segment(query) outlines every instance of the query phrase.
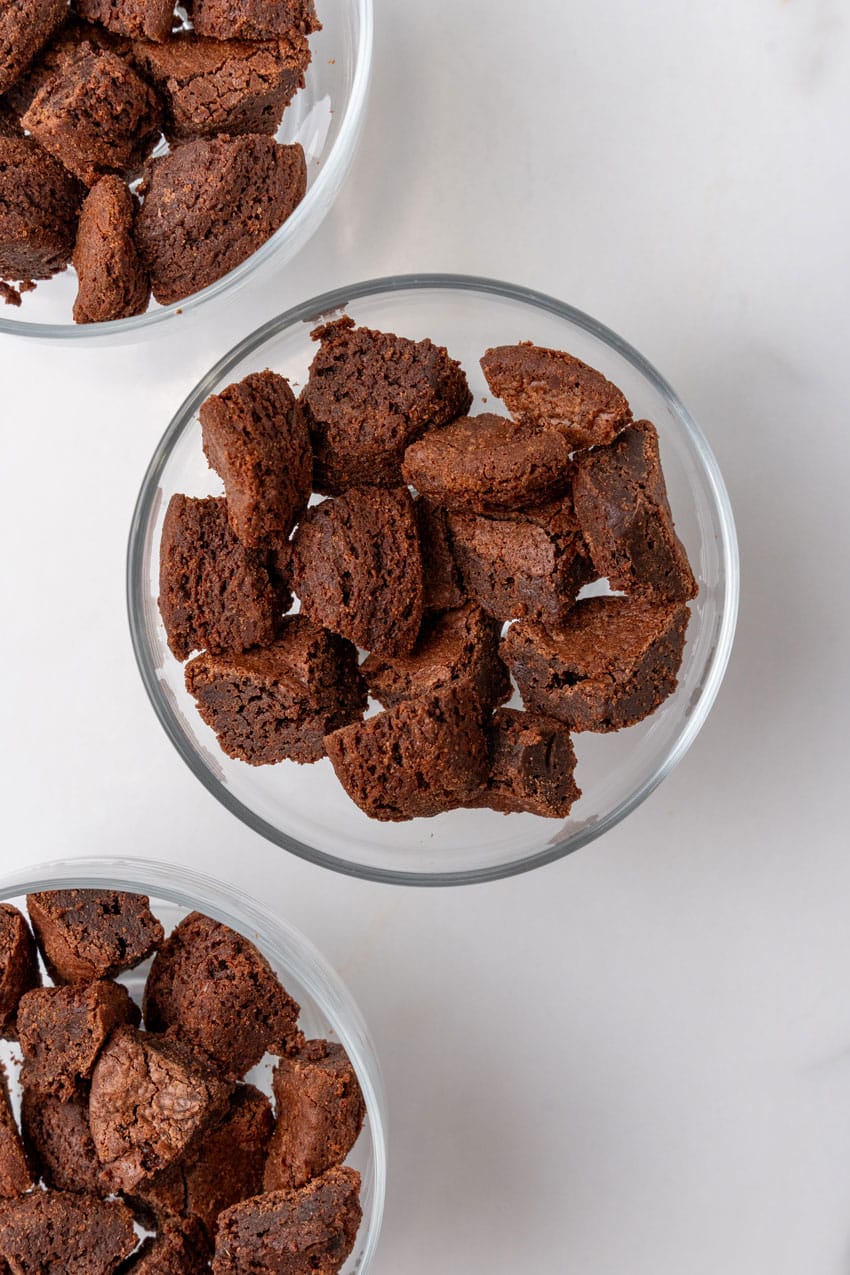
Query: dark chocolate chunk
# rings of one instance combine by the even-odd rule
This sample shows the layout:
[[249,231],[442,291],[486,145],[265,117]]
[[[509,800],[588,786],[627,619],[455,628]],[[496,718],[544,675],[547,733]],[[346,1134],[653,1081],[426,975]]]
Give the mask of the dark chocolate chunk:
[[321,29],[313,0],[187,0],[187,7],[192,18],[194,29],[198,34],[223,40],[241,39],[264,40],[290,37],[293,32],[308,35]]
[[66,0],[5,0],[0,10],[0,93],[4,93],[13,86],[62,22],[67,10]]
[[25,1151],[12,1110],[9,1095],[7,1072],[0,1061],[0,1200],[16,1198],[34,1187],[37,1180],[28,1157]]
[[60,164],[30,137],[0,137],[0,278],[11,280],[45,279],[64,269],[71,259],[84,189]]
[[120,973],[134,968],[151,955],[164,939],[163,928],[150,911],[148,897],[127,892],[96,889],[70,889],[40,892],[28,896],[27,904],[35,935],[50,976],[58,983],[90,982],[97,979],[111,979]]
[[0,1039],[17,1040],[17,1013],[20,1000],[25,993],[39,986],[41,982],[35,942],[25,919],[18,909],[7,903],[0,903]]
[[46,1186],[52,1189],[106,1196],[111,1193],[111,1184],[107,1181],[96,1152],[89,1125],[89,1095],[84,1090],[65,1101],[24,1086],[22,1096],[21,1119],[24,1142]]
[[137,1243],[131,1214],[124,1204],[79,1194],[35,1191],[19,1199],[0,1206],[0,1262],[5,1261],[12,1275],[113,1275],[120,1262],[132,1253]]
[[581,793],[574,780],[575,754],[568,729],[562,723],[539,714],[501,708],[494,713],[487,729],[490,758],[490,773],[486,787],[466,804],[471,807],[492,809],[505,813],[526,812],[546,817],[565,818]]
[[135,201],[125,183],[115,175],[106,175],[92,188],[82,207],[72,261],[78,277],[78,289],[73,311],[74,320],[78,323],[102,322],[142,314],[147,308],[150,297],[150,286],[147,273],[139,258],[132,233],[136,209]]
[[100,24],[115,34],[136,39],[141,38],[160,42],[168,40],[175,22],[174,0],[75,0],[76,9],[82,18]]

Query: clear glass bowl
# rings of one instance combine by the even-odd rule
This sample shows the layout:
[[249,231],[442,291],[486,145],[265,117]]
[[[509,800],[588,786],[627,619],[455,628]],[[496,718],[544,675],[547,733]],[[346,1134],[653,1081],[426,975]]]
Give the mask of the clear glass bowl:
[[[594,320],[557,300],[506,284],[455,276],[409,276],[360,284],[313,299],[264,325],[219,362],[191,393],[164,434],[144,478],[131,529],[128,562],[128,590],[131,633],[142,678],[161,723],[191,770],[232,813],[278,846],[317,863],[352,875],[397,883],[440,885],[488,880],[535,868],[581,847],[607,831],[639,805],[683,757],[706,718],[726,668],[736,622],[739,574],[733,517],[718,466],[701,432],[668,384],[633,348]],[[611,735],[576,734],[577,780],[584,793],[566,821],[466,809],[401,825],[370,821],[346,796],[326,758],[315,765],[252,767],[226,757],[185,690],[182,666],[170,655],[158,610],[158,549],[164,511],[174,491],[199,496],[222,491],[202,452],[197,410],[206,397],[250,372],[270,367],[303,385],[315,347],[308,334],[318,320],[343,308],[358,322],[414,338],[432,337],[463,363],[480,411],[488,391],[477,361],[488,346],[527,339],[574,353],[603,372],[626,392],[636,417],[649,417],[658,427],[672,510],[701,587],[692,612],[678,690],[655,714],[637,726]]]
[[[184,868],[154,861],[101,857],[48,863],[0,876],[0,899],[25,910],[25,895],[42,890],[77,888],[110,888],[150,895],[152,909],[168,932],[194,909],[225,923],[257,944],[301,1009],[300,1025],[309,1037],[339,1040],[349,1055],[363,1092],[368,1117],[348,1161],[362,1176],[361,1201],[363,1217],[353,1253],[343,1268],[342,1275],[364,1275],[369,1270],[379,1239],[385,1198],[387,1153],[386,1102],[378,1059],[360,1011],[338,976],[306,938],[254,900],[227,885]],[[120,978],[140,1005],[150,961]],[[270,1095],[272,1062],[267,1058],[247,1078]],[[15,1053],[16,1047],[0,1041],[0,1058],[7,1062]],[[17,1069],[6,1067],[10,1078],[17,1078]],[[13,1100],[17,1102],[17,1084],[12,1085]]]
[[277,270],[293,258],[316,231],[333,204],[353,161],[365,118],[371,69],[373,38],[373,0],[321,0],[317,7],[324,28],[310,38],[312,57],[305,85],[285,112],[277,140],[288,143],[301,142],[307,159],[308,189],[303,201],[277,232],[248,259],[212,285],[175,304],[160,307],[154,300],[142,316],[104,323],[76,325],[70,320],[78,282],[73,267],[52,279],[41,282],[34,293],[25,295],[20,309],[0,306],[0,332],[43,340],[67,340],[92,344],[122,344],[141,340],[173,317],[186,319],[217,298],[246,283],[258,270]]

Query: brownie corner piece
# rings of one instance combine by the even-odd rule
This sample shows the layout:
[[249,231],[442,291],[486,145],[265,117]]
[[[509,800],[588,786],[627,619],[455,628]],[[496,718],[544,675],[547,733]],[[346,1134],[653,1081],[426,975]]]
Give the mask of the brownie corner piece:
[[486,727],[490,754],[490,771],[486,787],[467,803],[472,808],[488,808],[504,813],[530,813],[549,818],[566,818],[581,793],[574,780],[576,758],[569,731],[563,723],[542,714],[499,707]]
[[35,941],[25,918],[19,910],[9,903],[0,903],[0,1039],[16,1040],[18,1035],[16,1022],[19,1004],[24,994],[40,986],[41,980]]
[[50,976],[58,983],[76,983],[115,978],[118,974],[134,968],[151,955],[163,941],[164,933],[161,925],[151,912],[148,897],[123,891],[92,889],[71,889],[38,892],[27,896],[27,906],[37,941]]
[[111,1275],[137,1246],[131,1211],[119,1200],[106,1201],[86,1194],[36,1190],[0,1207],[0,1270],[4,1261],[9,1271],[29,1275],[57,1275],[61,1272],[72,1272],[77,1275]]
[[136,207],[134,198],[124,181],[113,173],[100,178],[83,202],[72,260],[78,279],[78,288],[73,310],[74,321],[78,323],[104,322],[143,314],[151,297],[149,279],[136,250],[133,234]]

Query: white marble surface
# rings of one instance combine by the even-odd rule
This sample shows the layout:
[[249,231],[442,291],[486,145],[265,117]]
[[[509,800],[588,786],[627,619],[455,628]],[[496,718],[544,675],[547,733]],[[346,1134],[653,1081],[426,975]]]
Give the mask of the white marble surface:
[[[378,1041],[392,1104],[391,1174],[386,1228],[374,1275],[478,1271],[512,1275],[846,1275],[850,1269],[850,969],[848,791],[850,452],[847,444],[850,149],[850,11],[845,0],[704,0],[515,5],[504,0],[377,0],[376,78],[365,143],[336,209],[293,269],[235,299],[179,342],[172,334],[139,348],[83,352],[0,343],[2,382],[2,862],[113,852],[184,859],[265,896],[326,950],[359,999]],[[286,304],[355,278],[434,268],[505,277],[566,298],[622,332],[670,378],[705,429],[723,466],[739,522],[744,598],[732,666],[711,719],[685,762],[642,809],[601,842],[544,872],[475,890],[416,892],[359,884],[283,857],[233,821],[184,769],[150,712],[132,660],[124,612],[124,541],[141,472],[169,416],[215,356]]]

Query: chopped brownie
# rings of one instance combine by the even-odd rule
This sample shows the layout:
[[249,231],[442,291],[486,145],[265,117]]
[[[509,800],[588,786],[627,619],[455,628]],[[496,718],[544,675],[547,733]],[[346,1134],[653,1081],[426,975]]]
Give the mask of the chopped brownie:
[[147,273],[139,258],[132,233],[137,204],[125,183],[115,175],[105,175],[92,189],[83,203],[72,261],[78,277],[78,289],[73,311],[74,320],[78,323],[102,322],[141,314],[146,310],[150,297],[150,286]]
[[301,397],[309,424],[315,455],[315,490],[335,496],[352,487],[375,485],[396,487],[402,484],[401,465],[406,447],[434,426],[441,426],[465,414],[473,400],[462,368],[444,349],[427,340],[417,342],[391,334],[355,326],[352,319],[344,317],[315,330],[311,336],[321,342],[310,369],[309,379]]
[[286,540],[308,505],[312,488],[312,456],[306,422],[287,379],[268,370],[250,375],[205,400],[199,411],[204,451],[210,465],[224,481],[229,524],[240,541],[250,548],[278,544]]
[[632,725],[651,714],[676,688],[689,614],[686,604],[662,604],[620,597],[595,597],[578,602],[561,628],[549,630],[531,621],[519,621],[508,629],[501,651],[514,676],[526,706],[567,723],[574,731],[608,732]]
[[488,710],[511,695],[509,676],[498,652],[501,626],[473,602],[458,609],[430,615],[426,618],[415,648],[410,655],[388,658],[373,654],[363,663],[362,672],[372,695],[386,707],[435,691],[463,679],[470,680],[478,695],[483,708]]
[[313,0],[187,0],[187,6],[196,32],[200,35],[225,40],[239,39],[264,40],[290,37],[293,32],[308,35],[321,29]]
[[82,1091],[65,1102],[24,1085],[22,1096],[21,1119],[24,1142],[47,1187],[59,1190],[107,1196],[111,1190],[99,1161],[89,1127],[89,1094]]
[[362,1214],[359,1200],[360,1174],[348,1167],[331,1169],[321,1177],[291,1191],[278,1191],[254,1197],[229,1209],[220,1216],[213,1267],[215,1275],[295,1275],[337,1275],[353,1249]]
[[207,1237],[200,1223],[194,1219],[172,1219],[165,1223],[155,1236],[148,1237],[121,1271],[121,1275],[198,1275],[207,1270],[210,1247]]
[[152,954],[164,939],[163,928],[151,913],[147,896],[126,892],[102,889],[69,889],[39,892],[27,896],[27,905],[36,938],[50,976],[58,983],[90,982],[97,979],[111,979],[120,973],[134,968]]
[[293,585],[306,615],[365,649],[391,655],[408,653],[416,642],[423,615],[422,564],[412,498],[406,488],[389,489],[372,487],[351,489],[339,498],[327,500],[309,509],[297,529],[293,541]]
[[325,1040],[310,1040],[298,1052],[281,1059],[272,1077],[277,1110],[277,1120],[264,1175],[264,1190],[268,1192],[298,1187],[344,1161],[359,1136],[365,1116],[365,1105],[356,1074],[343,1047]]
[[78,57],[81,45],[86,43],[94,50],[109,51],[123,57],[129,52],[130,42],[114,35],[98,25],[81,20],[75,13],[67,10],[68,17],[53,37],[42,49],[36,59],[8,94],[8,101],[18,115],[24,115],[39,91]]
[[169,645],[176,658],[184,661],[195,649],[205,649],[215,654],[247,650],[256,645],[267,645],[275,639],[276,594],[269,577],[266,553],[242,546],[228,524],[225,498],[194,499],[177,493],[171,499],[164,520],[160,549],[160,589],[159,606]]
[[306,162],[301,145],[280,145],[269,136],[249,135],[196,140],[179,145],[168,154],[151,161],[146,170],[144,203],[135,227],[138,247],[149,271],[155,299],[165,305],[177,302],[220,279],[255,252],[279,228],[302,199],[306,190]]
[[426,610],[446,610],[458,607],[467,599],[454,555],[448,524],[448,513],[443,508],[422,497],[418,497],[414,503],[423,568],[424,606]]
[[406,449],[403,467],[405,479],[423,495],[447,508],[460,512],[499,513],[542,503],[566,489],[570,479],[570,446],[560,433],[519,424],[505,417],[487,413],[463,418],[440,429],[433,430]]
[[283,619],[281,635],[272,646],[242,655],[226,656],[199,655],[186,666],[186,688],[196,700],[201,717],[217,734],[221,748],[230,756],[258,766],[288,759],[301,763],[312,763],[324,755],[324,735],[362,717],[367,703],[366,689],[358,669],[357,652],[351,643],[315,625],[300,614]]
[[67,12],[67,0],[5,0],[0,10],[0,93],[4,93],[13,86],[62,22]]
[[37,1181],[27,1157],[12,1110],[9,1096],[7,1074],[2,1062],[0,1060],[0,1200],[15,1198],[30,1190]]
[[129,1193],[141,1182],[180,1159],[226,1109],[232,1088],[209,1062],[177,1040],[123,1026],[115,1031],[97,1061],[92,1078],[89,1114],[92,1137],[100,1160],[114,1186]]
[[295,1033],[299,1007],[288,995],[266,959],[250,941],[223,924],[198,913],[191,913],[176,927],[155,958],[145,989],[144,1010],[146,1026],[152,1031],[170,1030],[189,1045],[206,1053],[229,1077],[239,1078],[257,1064],[266,1052],[281,1054]]
[[504,813],[525,812],[547,817],[565,818],[581,793],[573,778],[576,760],[568,728],[560,722],[536,713],[500,708],[495,712],[487,730],[491,762],[487,787],[465,804],[475,808],[490,808]]
[[0,137],[0,278],[11,280],[45,279],[64,269],[71,260],[83,190],[79,183],[50,155],[30,137]]
[[429,817],[462,805],[487,778],[488,756],[480,703],[471,682],[457,682],[413,700],[406,700],[378,715],[330,734],[324,742],[337,776],[351,799],[370,817],[383,821],[402,821],[418,817]]
[[623,393],[599,372],[566,352],[539,347],[528,341],[515,345],[489,349],[480,361],[491,391],[504,402],[511,414],[519,420],[557,429],[574,448],[608,443],[631,421],[632,413]]
[[174,9],[174,0],[75,0],[75,6],[81,17],[95,23],[100,24],[115,34],[136,39],[143,38],[153,41],[167,41],[175,22]]
[[607,577],[612,589],[681,602],[694,598],[699,591],[684,548],[676,534],[660,461],[657,431],[649,421],[640,421],[623,432],[611,445],[578,455],[574,483],[575,510],[599,575]]
[[4,1259],[13,1275],[112,1275],[121,1261],[132,1253],[137,1243],[131,1213],[123,1203],[103,1200],[93,1196],[47,1191],[36,1191],[0,1207],[0,1261]]
[[9,903],[0,903],[0,1039],[17,1040],[16,1021],[19,1003],[24,994],[40,985],[41,979],[38,967],[36,946],[26,920],[20,911]]

